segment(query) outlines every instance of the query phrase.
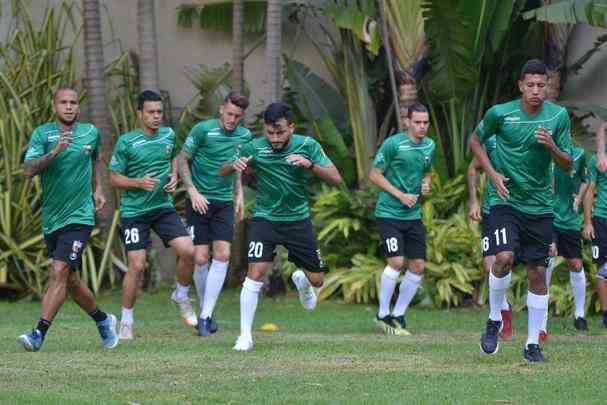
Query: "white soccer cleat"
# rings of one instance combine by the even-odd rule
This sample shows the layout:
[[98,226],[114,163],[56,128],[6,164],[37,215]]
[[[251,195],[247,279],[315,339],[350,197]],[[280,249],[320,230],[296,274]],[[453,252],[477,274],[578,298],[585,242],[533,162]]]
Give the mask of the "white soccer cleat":
[[190,298],[186,297],[180,300],[176,300],[176,291],[174,291],[171,296],[171,300],[176,304],[180,312],[180,316],[183,322],[187,325],[195,328],[198,324],[198,318],[195,313],[192,306],[192,302]]
[[[308,282],[304,272],[300,270],[298,270],[293,273],[291,277],[296,286],[298,287],[299,299],[303,307],[307,310],[312,310],[316,307],[317,301],[317,297],[313,287]],[[300,282],[299,284],[297,280],[302,278],[306,278],[306,282],[307,286],[299,289]]]
[[253,345],[253,341],[251,337],[239,336],[233,348],[233,350],[238,351],[248,351],[252,349],[254,344]]
[[298,291],[299,293],[299,299],[303,307],[307,310],[312,310],[316,308],[317,302],[317,297],[315,292],[312,286],[309,286]]
[[120,325],[119,332],[118,336],[120,340],[133,340],[134,338],[133,325],[132,323],[127,323],[121,322]]

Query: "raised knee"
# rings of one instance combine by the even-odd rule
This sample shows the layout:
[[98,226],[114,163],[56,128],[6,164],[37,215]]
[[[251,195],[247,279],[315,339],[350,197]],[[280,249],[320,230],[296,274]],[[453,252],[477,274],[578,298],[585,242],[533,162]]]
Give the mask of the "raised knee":
[[309,275],[309,281],[312,286],[316,288],[321,288],[324,282],[324,276],[322,273],[318,273],[320,274]]

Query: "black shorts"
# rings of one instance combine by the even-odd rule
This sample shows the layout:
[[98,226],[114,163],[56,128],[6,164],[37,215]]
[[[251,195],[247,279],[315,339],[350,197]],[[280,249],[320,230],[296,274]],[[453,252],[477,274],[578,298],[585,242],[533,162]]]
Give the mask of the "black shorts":
[[421,220],[402,220],[383,218],[378,218],[377,221],[381,239],[383,243],[383,251],[386,257],[397,257],[401,256],[410,259],[426,259],[426,230]]
[[283,245],[288,251],[288,260],[300,268],[312,272],[326,272],[327,268],[323,262],[310,219],[295,221],[272,221],[261,218],[254,217],[248,227],[248,259],[249,263],[262,262],[272,262],[274,257],[276,245]]
[[152,228],[162,240],[165,246],[168,247],[170,241],[179,237],[190,236],[182,222],[177,212],[174,208],[160,208],[135,217],[125,217],[121,218],[121,224],[123,240],[127,251],[141,250],[147,248],[151,245],[150,232]]
[[81,264],[81,257],[92,232],[94,226],[79,224],[69,224],[49,234],[44,236],[45,243],[47,247],[48,253],[53,260],[62,261],[68,264],[73,271],[76,271]]
[[483,257],[495,256],[495,240],[490,235],[491,231],[490,218],[491,218],[489,214],[482,214],[482,221],[481,228],[482,226],[481,244],[481,248]]
[[496,205],[491,208],[490,215],[490,225],[489,236],[491,243],[495,243],[495,254],[507,251],[516,253],[517,261],[526,264],[546,266],[548,261],[550,245],[553,237],[553,214],[534,215],[524,213],[512,207],[503,205]]
[[595,238],[591,240],[592,248],[591,246],[593,262],[599,265],[599,267],[603,266],[607,261],[607,220],[603,218],[594,216],[592,220],[594,229]]
[[232,201],[225,201],[209,200],[209,204],[207,212],[204,215],[194,211],[190,199],[186,199],[186,210],[188,229],[190,233],[193,237],[194,245],[207,245],[212,241],[218,240],[232,242],[234,234],[234,206]]
[[555,226],[554,229],[554,241],[556,245],[558,255],[568,259],[582,258],[582,235],[580,230],[570,230],[559,228]]

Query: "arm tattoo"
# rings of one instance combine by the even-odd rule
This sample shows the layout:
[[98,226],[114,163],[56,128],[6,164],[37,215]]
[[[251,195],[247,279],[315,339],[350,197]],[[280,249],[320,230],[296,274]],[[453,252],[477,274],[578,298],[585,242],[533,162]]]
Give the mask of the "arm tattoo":
[[188,188],[193,187],[193,183],[192,179],[191,172],[188,162],[187,155],[182,153],[178,156],[178,167],[180,176],[187,190]]
[[52,160],[56,155],[50,152],[38,159],[30,160],[24,162],[24,174],[28,177],[33,177],[39,174],[47,168]]

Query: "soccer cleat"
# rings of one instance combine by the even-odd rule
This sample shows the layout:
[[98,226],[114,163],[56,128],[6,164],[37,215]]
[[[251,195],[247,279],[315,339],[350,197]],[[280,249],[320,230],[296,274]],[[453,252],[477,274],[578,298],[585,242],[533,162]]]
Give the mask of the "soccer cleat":
[[198,336],[203,336],[205,337],[218,331],[218,325],[213,317],[209,317],[207,318],[199,318],[197,328]]
[[547,360],[544,356],[542,352],[541,347],[537,344],[528,344],[524,349],[524,359],[530,362],[547,362]]
[[304,308],[304,309],[312,311],[316,307],[317,301],[317,297],[315,292],[312,286],[308,286],[308,287],[298,290],[299,294],[299,298],[300,302]]
[[499,337],[503,340],[509,340],[512,336],[512,307],[510,306],[508,310],[503,310],[501,311],[503,326],[502,324],[502,329],[499,334]]
[[189,326],[193,327],[197,327],[198,323],[198,319],[193,309],[191,299],[187,297],[178,300],[176,297],[176,291],[174,291],[171,296],[171,300],[175,303],[178,308],[180,312],[180,316],[184,323]]
[[254,344],[253,345],[253,341],[251,337],[246,337],[242,335],[238,337],[236,342],[233,348],[233,350],[238,351],[248,351],[252,349]]
[[107,318],[103,321],[97,322],[97,326],[101,339],[103,347],[110,349],[118,346],[119,338],[116,332],[116,328],[117,322],[116,316],[112,314],[107,314]]
[[122,340],[133,340],[134,338],[133,325],[132,323],[125,323],[121,322],[120,324],[119,333],[119,339]]
[[25,350],[31,352],[35,352],[39,350],[43,343],[44,339],[41,332],[37,329],[33,329],[30,333],[23,334],[18,337],[17,340],[23,346]]
[[383,317],[379,317],[377,314],[374,320],[377,324],[386,334],[391,335],[397,335],[396,331],[397,327],[391,315],[387,315]]
[[498,336],[503,324],[501,321],[495,321],[488,319],[486,324],[486,328],[485,332],[481,336],[480,343],[480,347],[483,352],[487,354],[493,354],[497,353],[499,349]]
[[541,344],[545,344],[548,342],[549,338],[547,331],[541,330],[540,329],[539,336],[539,341]]
[[581,331],[588,331],[587,321],[582,317],[578,317],[574,319],[574,326],[576,330]]
[[404,336],[408,336],[412,334],[406,329],[406,321],[404,315],[399,315],[401,316],[392,316],[391,318],[393,322],[395,329],[395,334],[397,335]]

